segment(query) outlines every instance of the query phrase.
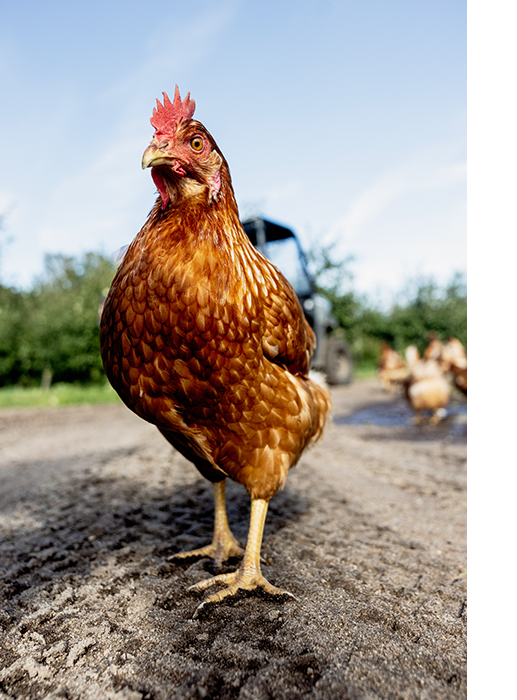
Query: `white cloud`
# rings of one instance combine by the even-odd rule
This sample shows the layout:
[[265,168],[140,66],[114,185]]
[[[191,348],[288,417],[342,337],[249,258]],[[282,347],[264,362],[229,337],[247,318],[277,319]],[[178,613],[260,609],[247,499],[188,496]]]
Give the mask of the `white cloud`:
[[365,226],[363,233],[356,240],[350,250],[357,258],[352,268],[355,275],[354,287],[361,292],[370,292],[376,289],[383,290],[386,297],[385,302],[389,304],[394,294],[400,291],[409,280],[422,276],[431,277],[440,285],[447,284],[456,271],[466,271],[467,266],[466,245],[466,211],[465,202],[455,202],[447,207],[434,207],[430,200],[423,213],[417,212],[408,215],[404,208]]
[[464,182],[466,178],[466,162],[457,158],[451,162],[436,162],[436,155],[446,155],[441,148],[419,155],[385,173],[360,194],[352,203],[345,214],[333,222],[327,235],[328,240],[333,241],[338,240],[349,245],[356,240],[368,224],[376,219],[394,202],[409,193],[445,188]]
[[39,243],[42,250],[76,253],[82,250],[116,245],[115,239],[126,236],[120,243],[128,242],[138,231],[136,220],[142,196],[150,193],[147,187],[148,183],[137,162],[131,168],[129,163],[135,153],[143,152],[144,147],[139,140],[126,139],[114,143],[102,152],[86,167],[60,183],[54,190],[39,231]]
[[[196,68],[207,63],[211,54],[217,49],[217,42],[222,40],[223,34],[235,17],[239,4],[238,0],[226,0],[228,1],[181,18],[171,9],[171,15],[160,22],[163,32],[157,32],[154,28],[147,34],[147,39],[142,41],[141,51],[144,58],[136,69],[127,74],[115,85],[107,86],[101,96],[108,101],[115,99],[127,101],[128,111],[140,111],[142,103],[142,96],[159,85],[159,89],[173,93],[175,84],[186,72],[195,73]],[[152,103],[149,107],[149,116],[154,105]],[[179,85],[182,96],[185,88]],[[161,93],[153,96],[161,99]]]
[[10,193],[6,191],[0,191],[0,217],[6,217],[15,205],[15,200],[14,196]]

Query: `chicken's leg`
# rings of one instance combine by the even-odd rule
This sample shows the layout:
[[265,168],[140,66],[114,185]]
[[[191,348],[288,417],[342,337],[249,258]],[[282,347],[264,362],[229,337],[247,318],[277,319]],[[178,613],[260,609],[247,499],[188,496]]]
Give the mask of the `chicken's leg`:
[[261,499],[251,499],[251,511],[249,533],[244,558],[238,570],[234,572],[220,575],[201,581],[188,589],[195,591],[202,591],[214,585],[222,584],[229,587],[209,596],[197,607],[196,614],[208,603],[219,601],[228,596],[234,594],[240,589],[251,590],[260,586],[267,592],[274,595],[282,595],[295,596],[270,584],[261,573],[260,564],[260,552],[264,527],[268,506],[268,501]]
[[221,566],[222,562],[233,556],[240,556],[244,553],[230,529],[228,523],[225,502],[225,480],[213,484],[214,490],[215,513],[214,518],[214,531],[212,543],[199,549],[175,554],[168,559],[211,556],[214,559],[217,566]]

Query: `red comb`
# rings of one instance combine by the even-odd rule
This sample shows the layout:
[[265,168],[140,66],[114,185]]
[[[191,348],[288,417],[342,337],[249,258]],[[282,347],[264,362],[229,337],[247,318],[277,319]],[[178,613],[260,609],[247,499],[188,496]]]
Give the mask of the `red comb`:
[[184,120],[188,120],[192,118],[195,110],[195,101],[190,98],[190,91],[182,102],[177,84],[176,84],[174,99],[172,103],[166,93],[163,91],[163,106],[157,98],[157,108],[153,108],[153,115],[150,121],[152,125],[156,130],[156,134],[166,134],[175,130],[175,123]]

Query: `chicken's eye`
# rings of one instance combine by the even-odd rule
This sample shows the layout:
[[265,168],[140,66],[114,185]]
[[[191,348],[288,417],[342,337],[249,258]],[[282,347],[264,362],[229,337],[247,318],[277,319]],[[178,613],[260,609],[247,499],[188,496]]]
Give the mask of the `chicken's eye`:
[[204,144],[204,140],[200,137],[194,137],[190,142],[190,146],[194,151],[199,152],[203,150]]

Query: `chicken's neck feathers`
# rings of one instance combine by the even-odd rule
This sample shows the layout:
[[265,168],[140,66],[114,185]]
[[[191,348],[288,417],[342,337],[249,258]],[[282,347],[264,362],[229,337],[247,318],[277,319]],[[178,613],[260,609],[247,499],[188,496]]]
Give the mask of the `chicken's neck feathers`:
[[157,265],[170,267],[179,276],[189,270],[200,280],[207,278],[216,285],[224,297],[231,289],[241,295],[243,302],[246,295],[266,296],[277,291],[280,285],[285,283],[277,269],[252,245],[239,220],[238,210],[230,183],[230,188],[225,188],[221,197],[217,202],[184,201],[169,205],[165,211],[161,210],[159,197],[149,216],[148,220],[128,252],[137,268],[139,258],[149,260],[150,255]]

